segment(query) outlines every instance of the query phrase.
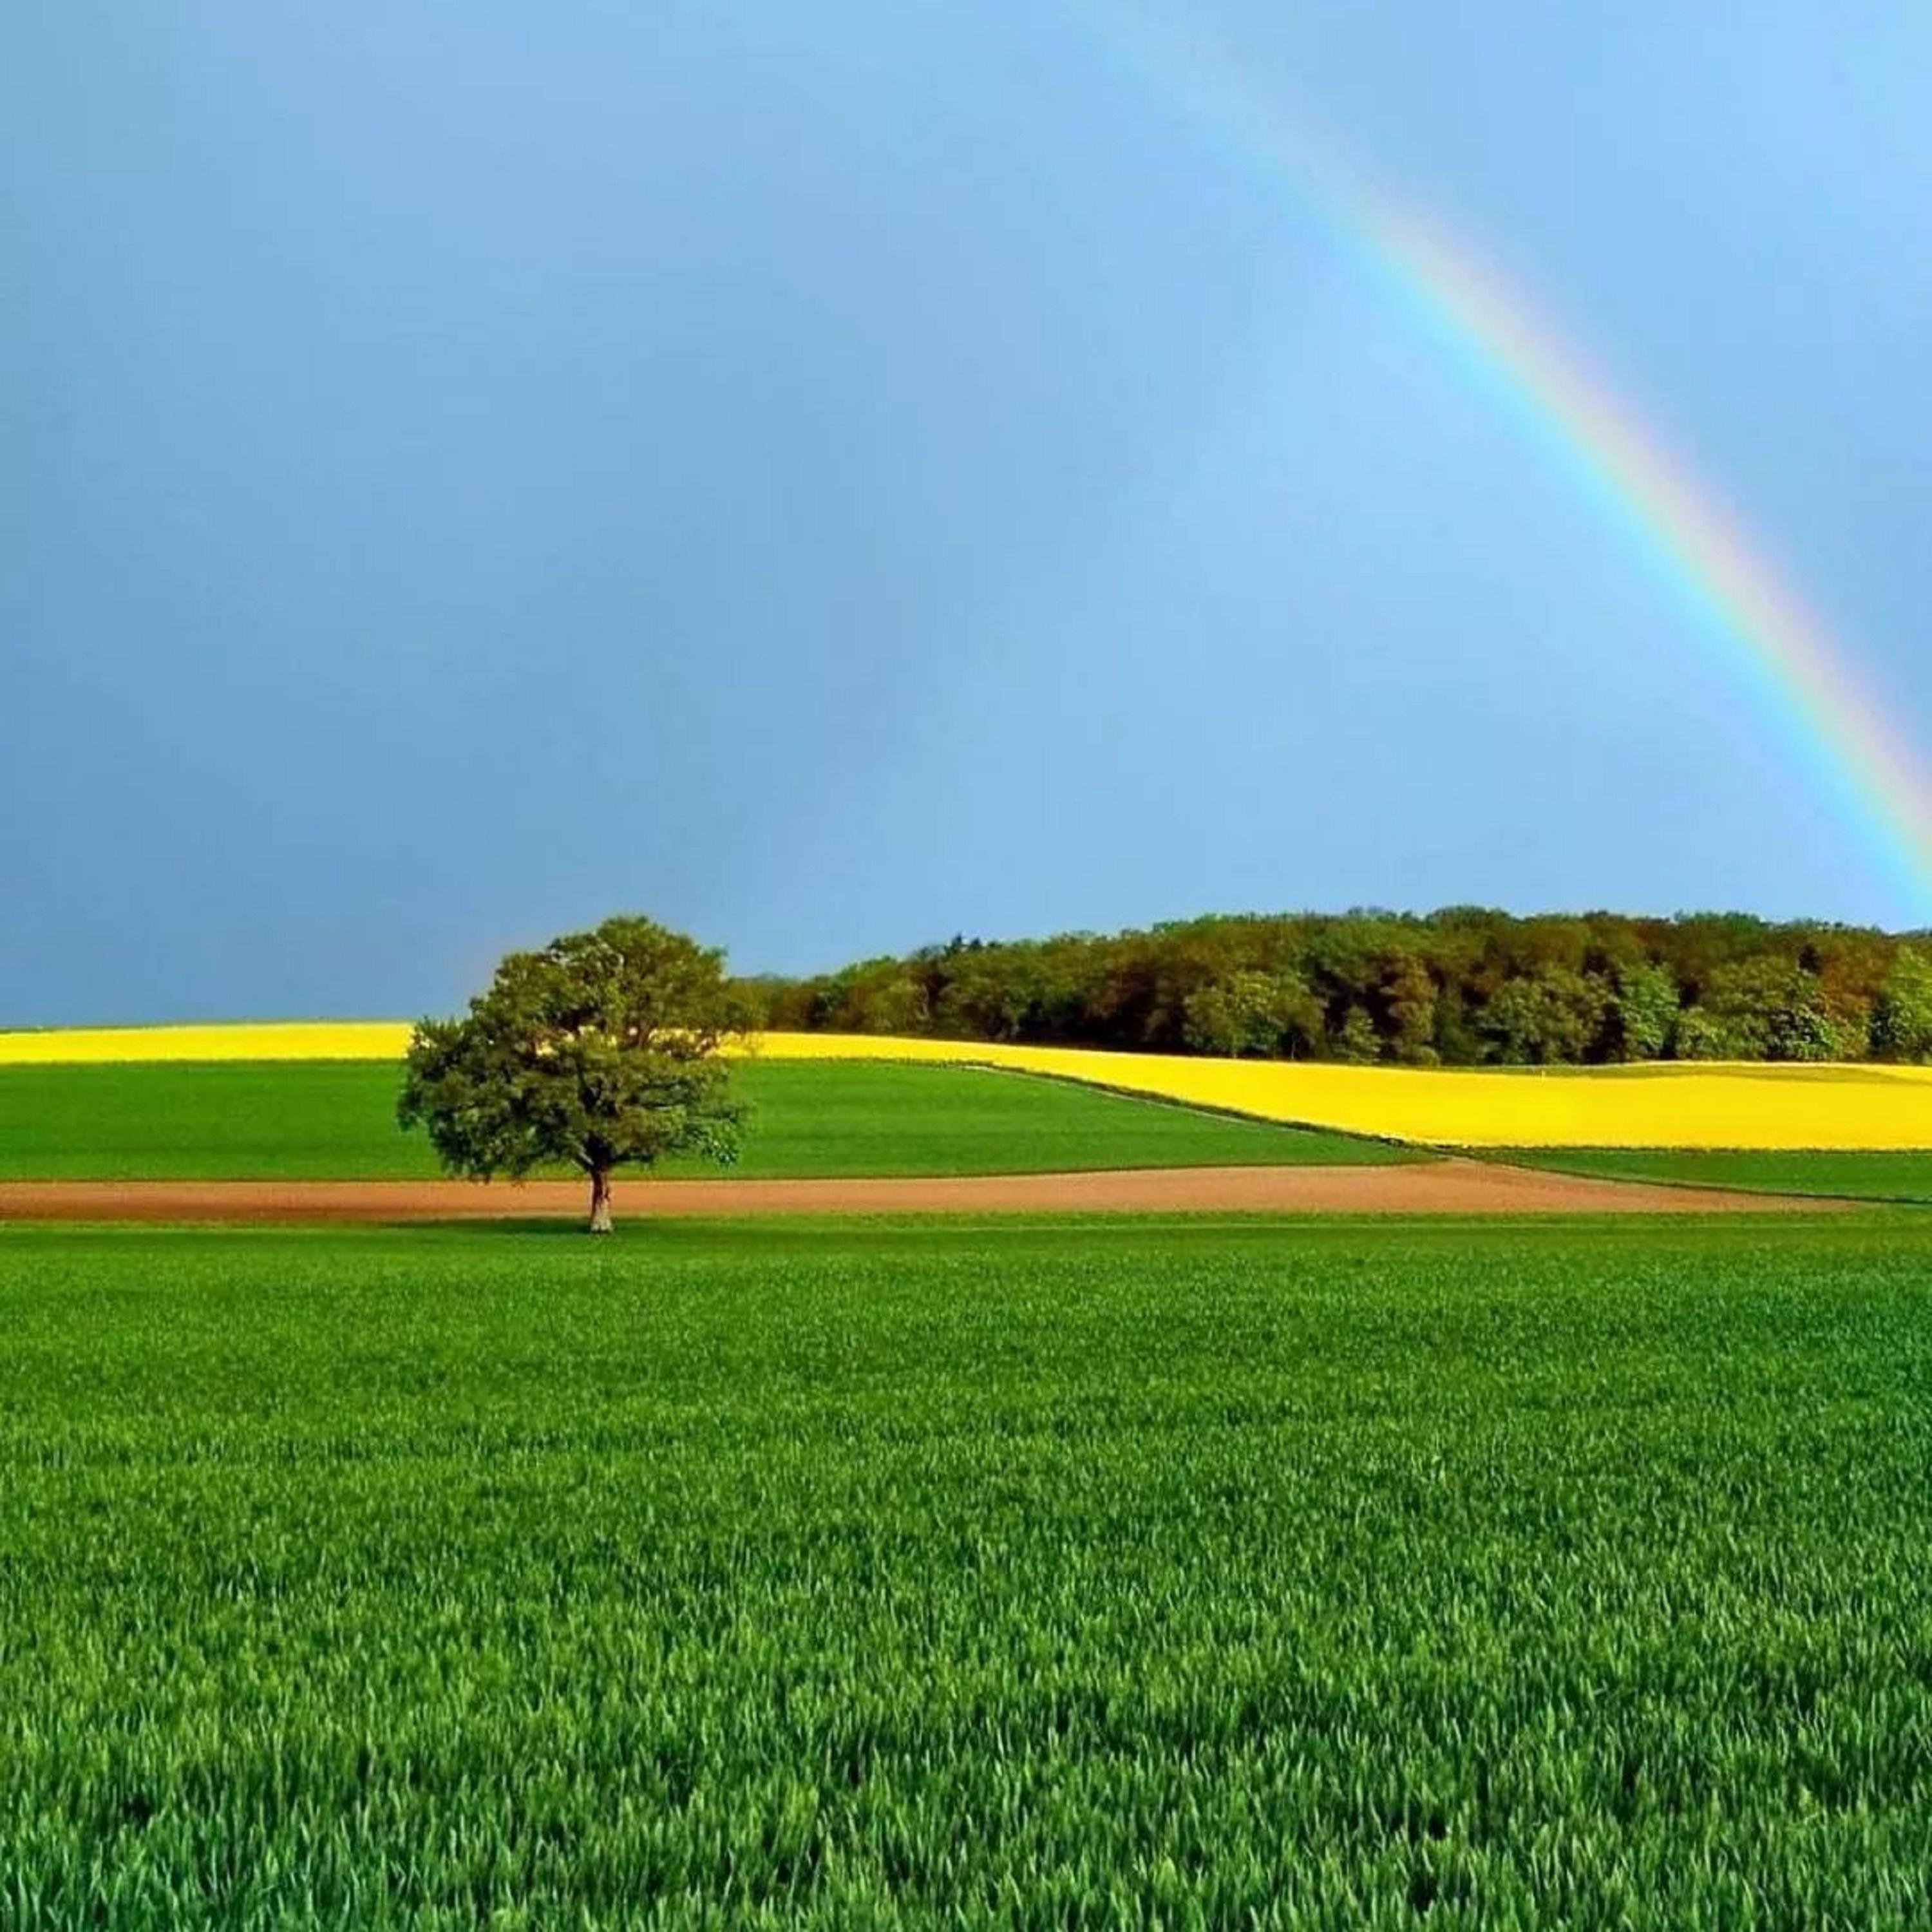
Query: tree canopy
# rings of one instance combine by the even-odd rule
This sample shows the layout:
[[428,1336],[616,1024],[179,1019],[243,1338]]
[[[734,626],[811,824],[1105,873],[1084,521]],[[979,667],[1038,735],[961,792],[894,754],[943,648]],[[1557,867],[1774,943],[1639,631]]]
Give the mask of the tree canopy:
[[622,1165],[647,1166],[672,1153],[695,1152],[727,1164],[736,1158],[740,1110],[729,1096],[729,1069],[720,1049],[747,1024],[744,1000],[724,974],[723,954],[640,916],[618,916],[533,951],[509,954],[464,1018],[418,1023],[409,1049],[398,1117],[405,1128],[422,1124],[446,1168],[472,1178],[522,1178],[540,1166],[569,1164],[590,1178],[592,1232],[610,1232],[610,1177]]
[[776,1028],[901,1034],[1153,1051],[1432,1064],[1561,1064],[1684,1058],[1932,1060],[1932,938],[1819,923],[1772,923],[1738,914],[1640,918],[1601,912],[1521,918],[1478,908],[1452,908],[1424,916],[1378,911],[1213,916],[1120,933],[994,943],[960,938],[900,958],[875,958],[815,978],[752,983],[765,1024]]

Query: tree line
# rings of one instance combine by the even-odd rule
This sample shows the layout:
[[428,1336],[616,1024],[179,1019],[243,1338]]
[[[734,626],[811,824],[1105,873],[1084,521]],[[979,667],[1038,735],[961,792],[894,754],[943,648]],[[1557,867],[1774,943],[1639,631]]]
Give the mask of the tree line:
[[1685,1060],[1932,1060],[1932,937],[1820,923],[1772,923],[1743,914],[1514,916],[1486,908],[1453,908],[1424,915],[1366,910],[1341,915],[1214,916],[1111,934],[1072,934],[1038,940],[989,942],[965,938],[808,978],[742,980],[738,988],[758,1022],[771,1029],[886,1034],[1158,1052],[1419,1065],[1550,1065]]

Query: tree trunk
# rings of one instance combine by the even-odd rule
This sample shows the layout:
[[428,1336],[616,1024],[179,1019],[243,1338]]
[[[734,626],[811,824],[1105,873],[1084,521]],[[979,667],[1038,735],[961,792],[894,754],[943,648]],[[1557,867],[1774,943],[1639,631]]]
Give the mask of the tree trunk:
[[612,1232],[613,1224],[610,1208],[610,1178],[609,1168],[597,1168],[591,1172],[591,1210],[588,1230],[592,1234],[608,1234]]

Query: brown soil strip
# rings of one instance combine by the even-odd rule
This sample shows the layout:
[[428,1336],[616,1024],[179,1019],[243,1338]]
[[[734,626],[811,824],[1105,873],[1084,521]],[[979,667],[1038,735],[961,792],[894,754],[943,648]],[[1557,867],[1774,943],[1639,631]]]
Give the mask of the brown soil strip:
[[[1002,1176],[753,1180],[619,1180],[614,1205],[618,1217],[1009,1213],[1264,1213],[1430,1215],[1831,1212],[1849,1203],[1574,1177],[1456,1159],[1414,1166],[1219,1167]],[[110,1181],[0,1182],[0,1219],[170,1222],[370,1222],[584,1215],[586,1190],[576,1182],[479,1184],[457,1181]]]

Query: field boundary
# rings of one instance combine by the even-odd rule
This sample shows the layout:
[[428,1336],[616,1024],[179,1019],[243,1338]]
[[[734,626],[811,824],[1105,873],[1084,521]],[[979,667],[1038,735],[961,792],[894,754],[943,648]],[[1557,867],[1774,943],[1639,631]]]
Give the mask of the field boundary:
[[[1454,1156],[1460,1150],[1454,1145],[1406,1139],[1394,1135],[1325,1126],[1315,1120],[1262,1114],[1227,1106],[1108,1082],[1074,1073],[975,1059],[883,1063],[925,1065],[997,1075],[1104,1095],[1111,1099],[1182,1113],[1205,1119],[1290,1133],[1303,1133],[1354,1142],[1400,1151],[1420,1163]],[[874,1066],[882,1062],[854,1056],[828,1056],[806,1064]],[[797,1064],[779,1057],[773,1064]]]
[[1596,1155],[1609,1160],[1734,1156],[1754,1157],[1788,1152],[1792,1158],[1887,1159],[1929,1150],[1763,1149],[1748,1148],[1681,1149],[1664,1146],[1654,1148],[1474,1149],[1459,1157],[1563,1178],[1604,1180],[1618,1184],[1740,1193],[1774,1199],[1877,1208],[1924,1208],[1932,1204],[1924,1194],[1863,1192],[1841,1187],[1793,1184],[1776,1185],[1744,1180],[1716,1181],[1665,1174],[1622,1174],[1572,1164],[1579,1156]]
[[[852,1179],[618,1180],[614,1208],[621,1218],[1026,1214],[1228,1214],[1450,1216],[1758,1214],[1852,1211],[1848,1201],[1566,1175],[1454,1157],[1435,1162],[1349,1166],[1196,1167],[1036,1174]],[[579,1182],[353,1181],[123,1181],[0,1182],[0,1221],[334,1224],[581,1217],[586,1209]]]

